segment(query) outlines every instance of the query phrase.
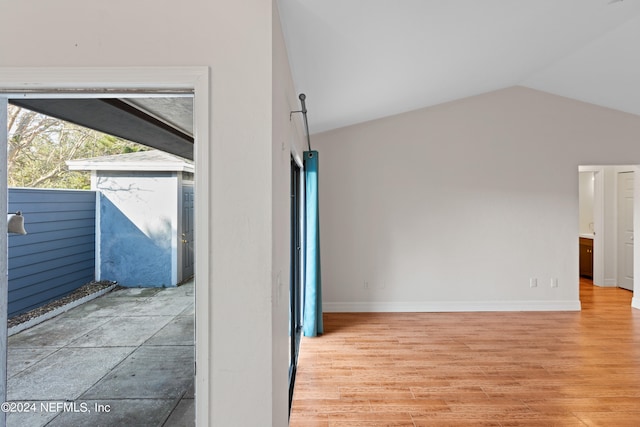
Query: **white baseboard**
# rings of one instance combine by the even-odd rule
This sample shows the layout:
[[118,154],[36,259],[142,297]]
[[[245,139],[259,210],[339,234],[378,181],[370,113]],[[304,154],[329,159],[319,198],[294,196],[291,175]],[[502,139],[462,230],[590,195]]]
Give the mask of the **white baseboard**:
[[617,287],[617,280],[614,278],[608,278],[610,279],[605,279],[604,283],[604,287]]
[[512,311],[581,311],[580,301],[485,301],[479,302],[453,301],[451,302],[323,302],[323,312],[469,312]]
[[640,297],[634,297],[632,300],[632,307],[636,309],[640,309]]

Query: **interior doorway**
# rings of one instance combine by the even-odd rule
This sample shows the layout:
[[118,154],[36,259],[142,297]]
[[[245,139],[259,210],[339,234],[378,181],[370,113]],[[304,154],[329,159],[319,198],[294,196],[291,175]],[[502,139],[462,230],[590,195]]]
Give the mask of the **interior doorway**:
[[[634,253],[633,254],[634,238],[633,223],[636,213],[634,209],[635,200],[634,193],[639,190],[634,184],[636,167],[632,165],[592,165],[579,167],[579,253],[580,277],[593,280],[594,285],[602,287],[622,287],[628,289],[632,287],[633,279]],[[588,271],[590,261],[593,269],[591,278]]]
[[579,224],[577,240],[579,247],[579,276],[593,281],[597,286],[615,286],[607,283],[605,268],[605,238],[607,231],[605,224],[605,193],[604,189],[605,171],[600,166],[580,166],[578,176]]
[[579,171],[579,269],[580,277],[584,277],[593,280],[594,274],[594,251],[595,229],[594,208],[595,186],[595,176],[597,172],[591,171]]

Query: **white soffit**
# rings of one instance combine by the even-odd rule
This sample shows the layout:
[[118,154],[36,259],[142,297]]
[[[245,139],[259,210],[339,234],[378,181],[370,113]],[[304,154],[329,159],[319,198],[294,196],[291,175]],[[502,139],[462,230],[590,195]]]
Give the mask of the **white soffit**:
[[159,150],[150,150],[123,154],[109,155],[92,158],[71,160],[65,162],[70,170],[115,171],[173,171],[194,172],[194,162]]
[[306,93],[310,128],[313,133],[416,109],[519,84],[631,112],[640,111],[640,98],[625,87],[631,78],[638,75],[638,61],[640,1],[626,0],[609,4],[609,0],[394,0],[279,0],[279,9],[296,90]]

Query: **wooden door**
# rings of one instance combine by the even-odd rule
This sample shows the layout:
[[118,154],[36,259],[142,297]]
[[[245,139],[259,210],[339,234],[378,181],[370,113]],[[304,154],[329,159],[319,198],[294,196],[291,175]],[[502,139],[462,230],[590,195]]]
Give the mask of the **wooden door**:
[[182,209],[182,279],[184,280],[194,275],[194,229],[193,225],[194,219],[194,187],[190,185],[184,185],[182,188],[182,196],[183,200]]

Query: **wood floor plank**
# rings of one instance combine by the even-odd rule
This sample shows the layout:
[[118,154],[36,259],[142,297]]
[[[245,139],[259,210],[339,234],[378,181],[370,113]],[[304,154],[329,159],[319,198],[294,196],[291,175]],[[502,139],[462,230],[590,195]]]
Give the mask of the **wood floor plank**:
[[413,419],[409,413],[403,412],[390,412],[388,413],[362,413],[348,414],[350,413],[334,414],[329,416],[329,427],[381,427],[385,426],[394,427],[414,427]]
[[290,423],[291,427],[424,426],[523,426],[554,425],[561,426],[640,425],[640,311],[630,308],[632,293],[621,289],[596,287],[589,281],[581,280],[580,294],[582,312],[416,313],[330,313],[324,315],[325,334],[316,338],[303,338]]

